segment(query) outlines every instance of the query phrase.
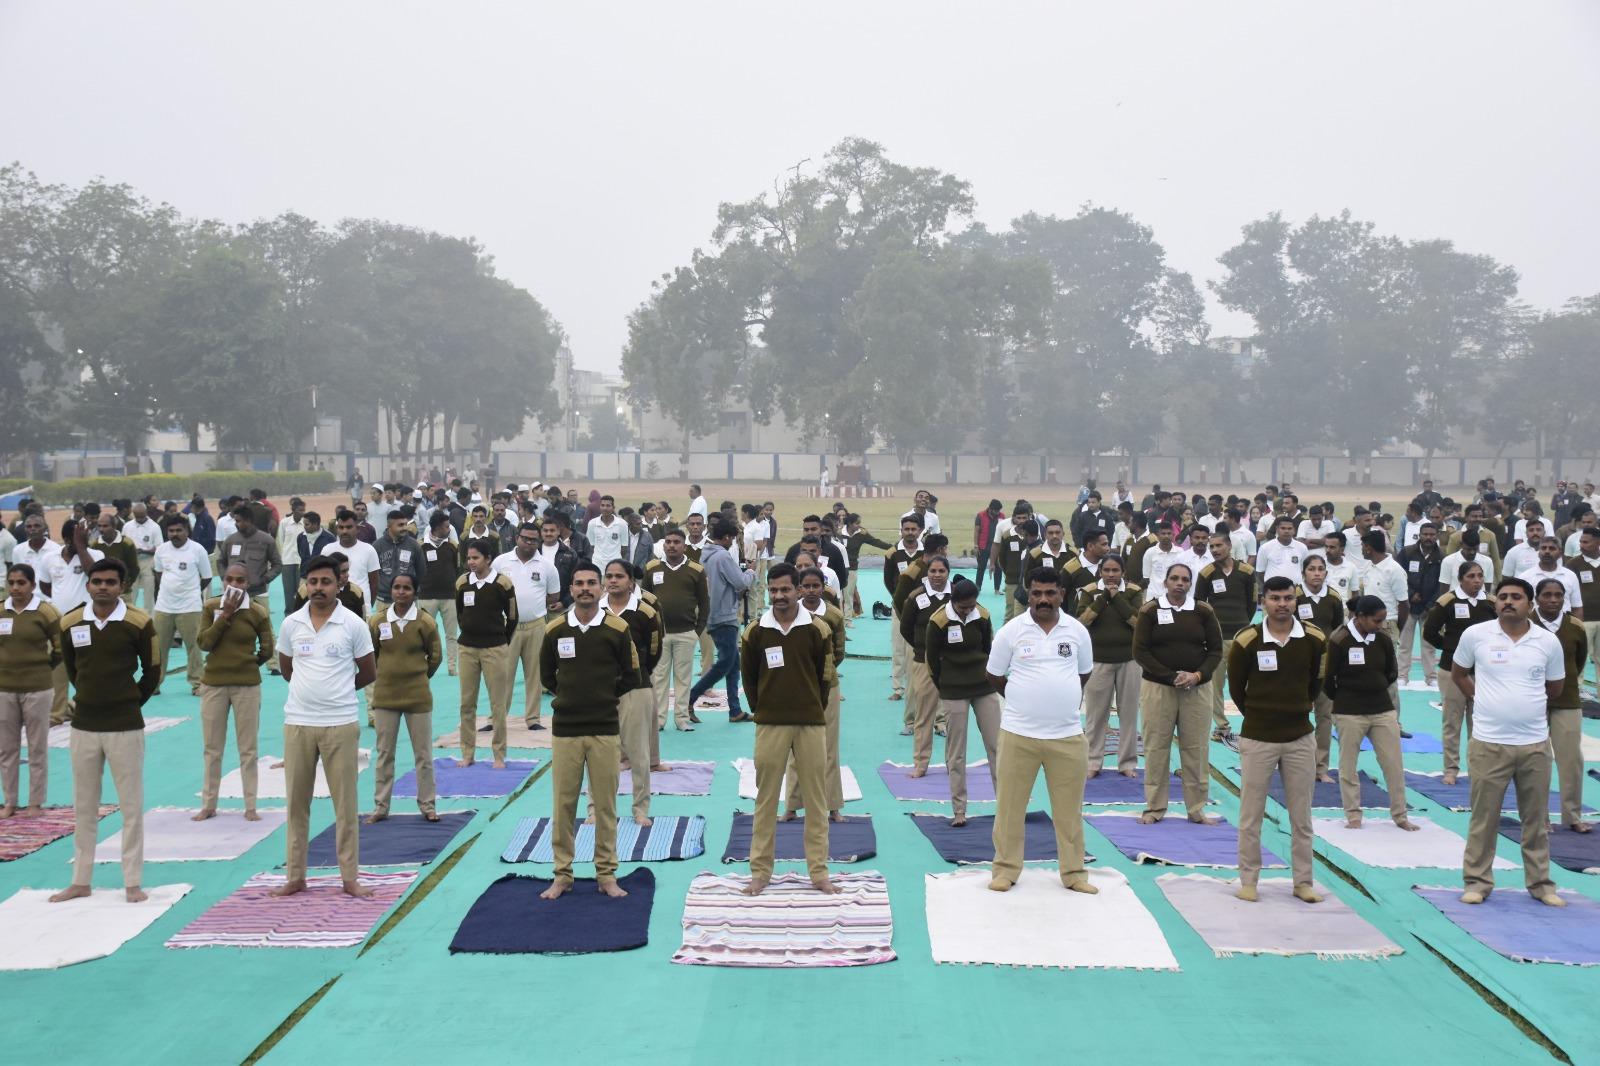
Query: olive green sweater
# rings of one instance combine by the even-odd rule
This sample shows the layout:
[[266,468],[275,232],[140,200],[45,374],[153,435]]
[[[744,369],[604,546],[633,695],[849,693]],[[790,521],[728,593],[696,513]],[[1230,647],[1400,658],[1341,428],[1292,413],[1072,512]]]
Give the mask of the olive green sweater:
[[61,641],[61,615],[53,605],[42,599],[37,608],[18,612],[13,610],[11,600],[7,597],[0,609],[0,636],[0,691],[15,693],[34,692],[52,689],[52,670],[62,660]]
[[459,631],[458,642],[461,647],[492,648],[508,644],[517,624],[517,616],[515,588],[510,578],[504,575],[494,575],[481,586],[473,584],[471,574],[464,574],[456,581],[455,592]]
[[425,567],[423,579],[417,593],[418,600],[442,600],[451,598],[461,571],[458,559],[458,548],[447,540],[438,544],[424,540],[418,545],[423,553]]
[[826,675],[826,680],[831,690],[837,683],[837,667],[844,661],[846,654],[846,634],[842,612],[836,604],[825,601],[820,601],[815,609],[805,605],[803,600],[802,604],[815,619],[821,619],[827,626],[830,631],[830,653]]
[[704,632],[708,622],[710,605],[708,582],[704,567],[692,559],[688,559],[676,569],[671,568],[662,560],[651,560],[645,567],[645,584],[656,597],[665,633]]
[[944,592],[935,592],[920,584],[899,607],[901,638],[912,648],[915,662],[925,662],[925,643],[929,621],[933,614],[950,600],[950,588],[947,582]]
[[651,677],[660,658],[664,633],[658,612],[641,597],[636,607],[613,613],[627,625],[639,660],[639,672],[634,678],[630,679],[624,691],[651,687]]
[[926,661],[941,699],[966,700],[992,694],[994,690],[988,679],[986,666],[993,642],[993,623],[987,610],[979,605],[973,618],[963,623],[955,623],[953,606],[947,602],[931,615],[925,628],[924,642]]
[[[1552,710],[1579,709],[1581,705],[1579,683],[1587,658],[1587,637],[1583,624],[1568,613],[1562,616],[1560,624],[1554,634],[1562,647],[1566,674],[1562,691],[1555,697],[1548,700],[1548,708]],[[1536,611],[1535,624],[1544,625]]]
[[786,634],[757,620],[745,629],[741,651],[741,678],[747,702],[753,708],[757,725],[823,725],[829,689],[827,675],[832,633],[826,623],[792,626]]
[[1313,624],[1325,633],[1330,633],[1344,623],[1344,606],[1337,592],[1325,584],[1320,599],[1313,600],[1303,586],[1298,588],[1296,612],[1300,622]]
[[76,693],[72,727],[83,731],[104,732],[139,730],[145,726],[141,708],[160,685],[160,664],[155,653],[155,631],[152,619],[141,610],[129,607],[121,620],[107,623],[102,629],[89,619],[92,605],[83,605],[68,613],[62,622],[64,667]]
[[[1243,715],[1241,737],[1269,743],[1289,743],[1314,731],[1310,713],[1319,690],[1327,637],[1315,627],[1301,623],[1302,636],[1290,638],[1283,647],[1263,637],[1265,621],[1250,626],[1236,635],[1229,655],[1227,682],[1230,696]],[[1276,661],[1276,670],[1261,670],[1263,652],[1271,652]]]
[[[1209,606],[1197,602],[1188,610],[1174,610],[1164,597],[1148,601],[1139,609],[1133,639],[1133,657],[1140,663],[1143,679],[1171,687],[1178,671],[1199,672],[1202,684],[1208,682],[1221,662],[1223,637],[1215,615]],[[1161,621],[1169,616],[1170,622]]]
[[220,596],[205,600],[202,610],[201,627],[198,639],[200,649],[206,652],[202,683],[212,686],[257,686],[261,684],[260,666],[274,659],[275,641],[267,609],[249,601],[226,620],[222,617]]
[[[1395,710],[1390,698],[1389,687],[1399,676],[1394,643],[1380,630],[1371,642],[1359,642],[1352,636],[1348,626],[1343,625],[1328,635],[1323,671],[1323,691],[1333,701],[1333,714],[1375,715]],[[1360,654],[1352,657],[1352,652],[1358,649]]]
[[[1453,664],[1453,655],[1460,640],[1467,628],[1478,623],[1492,620],[1496,617],[1493,599],[1486,590],[1474,604],[1453,592],[1446,592],[1440,595],[1428,612],[1423,625],[1423,640],[1440,651],[1439,669],[1448,671]],[[1460,609],[1464,604],[1467,608],[1464,618]]]
[[369,622],[376,662],[377,676],[370,698],[372,708],[407,713],[431,713],[433,705],[429,682],[442,660],[437,623],[433,617],[414,607],[413,617],[401,627],[393,624],[394,606],[386,605],[375,613]]
[[1123,584],[1115,595],[1110,595],[1095,583],[1078,590],[1075,614],[1090,632],[1095,663],[1122,664],[1132,660],[1135,628],[1143,601],[1143,592],[1138,585]]
[[618,698],[636,684],[641,666],[628,624],[602,609],[585,629],[570,624],[568,614],[553,615],[549,621],[541,651],[541,675],[547,688],[552,692],[553,732],[555,737],[616,736],[619,732]]
[[1210,606],[1215,613],[1224,639],[1232,639],[1235,634],[1253,621],[1256,610],[1256,572],[1247,564],[1235,561],[1231,573],[1225,574],[1216,562],[1202,568],[1194,584],[1195,599]]

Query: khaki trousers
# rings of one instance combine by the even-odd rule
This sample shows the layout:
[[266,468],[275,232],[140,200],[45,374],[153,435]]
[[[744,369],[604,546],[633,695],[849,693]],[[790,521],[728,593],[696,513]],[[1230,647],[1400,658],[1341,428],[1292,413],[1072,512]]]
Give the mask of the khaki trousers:
[[748,593],[749,599],[749,607],[752,619],[756,618],[765,608],[765,594],[767,570],[770,563],[769,559],[761,558],[754,563],[755,578]]
[[912,719],[911,723],[914,733],[913,761],[917,769],[924,770],[928,767],[932,754],[935,720],[941,708],[937,688],[934,683],[928,663],[913,660],[910,664],[910,690],[906,708]]
[[621,758],[628,760],[633,785],[632,814],[636,817],[649,817],[651,792],[650,771],[652,763],[651,740],[657,736],[654,720],[654,705],[652,689],[641,687],[625,693],[619,701],[619,745]]
[[1578,708],[1548,710],[1549,727],[1555,772],[1559,780],[1561,815],[1561,824],[1570,826],[1582,821],[1582,783],[1584,779],[1584,763],[1581,746],[1582,740],[1582,711]]
[[552,737],[553,810],[552,819],[552,843],[555,861],[555,880],[571,882],[579,796],[586,771],[595,815],[594,858],[597,881],[615,881],[617,865],[616,848],[616,796],[619,774],[620,742],[616,735],[602,736]]
[[[900,619],[898,611],[892,611],[891,624],[891,671],[892,693],[897,697],[905,695],[907,687],[908,665],[912,657],[912,650],[903,639],[900,629]],[[905,724],[909,726],[912,712],[909,707],[905,711]]]
[[1494,887],[1492,865],[1499,836],[1498,829],[1503,798],[1508,785],[1514,781],[1522,830],[1521,848],[1526,888],[1534,895],[1542,895],[1555,887],[1549,876],[1548,807],[1551,761],[1549,742],[1526,745],[1493,744],[1473,738],[1468,743],[1471,812],[1463,862],[1464,887],[1488,896]]
[[432,753],[432,712],[399,712],[373,707],[376,738],[374,812],[385,814],[389,812],[395,776],[395,760],[398,735],[403,722],[412,748],[417,779],[417,807],[424,814],[434,814],[436,796]]
[[1226,688],[1227,665],[1234,642],[1233,638],[1228,638],[1223,641],[1221,660],[1209,681],[1211,714],[1214,729],[1224,732],[1231,732],[1232,727],[1224,711],[1224,699]]
[[514,686],[517,668],[520,663],[525,688],[524,711],[525,722],[530,728],[540,722],[540,701],[542,696],[540,655],[545,635],[545,622],[542,617],[536,620],[519,622],[512,636],[507,665],[507,680]]
[[[824,745],[826,764],[826,786],[827,808],[830,813],[842,810],[843,802],[842,777],[839,750],[840,716],[839,687],[836,683],[831,689],[824,711]],[[786,775],[787,810],[795,812],[807,807],[799,777],[796,761],[790,757]]]
[[1600,681],[1600,620],[1587,620],[1582,622],[1587,638],[1588,662],[1595,673],[1596,678]]
[[[1415,610],[1408,614],[1405,625],[1400,631],[1397,653],[1398,676],[1401,682],[1409,681],[1413,655],[1413,649],[1418,640],[1423,618]],[[1425,641],[1421,641],[1424,680],[1430,684],[1435,682],[1438,675],[1437,650]]]
[[[1159,817],[1165,816],[1168,808],[1171,749],[1175,736],[1178,742],[1181,777],[1188,817],[1203,818],[1209,788],[1210,697],[1205,685],[1185,690],[1142,679],[1140,701],[1143,718],[1145,813]],[[1121,743],[1127,745],[1134,741],[1124,732]]]
[[652,675],[652,686],[655,704],[656,725],[658,729],[664,728],[667,720],[669,694],[675,693],[674,719],[676,728],[683,729],[689,725],[690,693],[695,649],[699,639],[693,629],[677,633],[668,633],[664,637],[660,659]]
[[940,700],[946,718],[945,763],[949,779],[953,813],[956,819],[965,818],[967,808],[967,767],[968,711],[969,705],[977,721],[978,729],[988,763],[988,772],[998,796],[998,743],[1002,713],[1000,697],[992,692],[984,695],[963,699]]
[[[1399,631],[1391,616],[1382,623],[1381,631],[1388,635],[1398,649],[1400,642]],[[1397,682],[1388,687],[1392,707],[1398,710],[1401,706],[1399,695],[1399,680],[1405,678],[1405,674],[1397,671]]]
[[469,763],[475,760],[476,740],[476,715],[480,683],[487,684],[493,729],[491,747],[494,759],[504,760],[506,752],[506,721],[512,693],[513,669],[508,645],[483,648],[463,646],[459,647],[460,725],[461,758]]
[[1314,718],[1316,742],[1316,771],[1319,776],[1326,774],[1330,766],[1333,726],[1332,699],[1319,693],[1314,702]]
[[857,588],[858,570],[850,569],[841,596],[842,603],[841,608],[846,624],[849,625],[858,614],[854,606],[857,594]]
[[997,807],[992,836],[995,849],[993,877],[1016,882],[1022,871],[1025,853],[1025,818],[1032,791],[1041,768],[1044,773],[1058,849],[1058,870],[1063,884],[1069,886],[1087,880],[1083,859],[1084,846],[1082,800],[1088,765],[1088,744],[1082,734],[1058,739],[1031,738],[1002,729],[998,741]]
[[187,663],[186,670],[188,683],[192,692],[198,691],[203,673],[204,656],[198,644],[198,638],[202,616],[200,612],[171,613],[157,612],[152,615],[156,635],[157,653],[163,682],[168,675],[168,659],[174,640],[174,633],[182,637]]
[[1007,580],[1004,585],[1005,603],[1004,621],[1008,622],[1026,609],[1025,605],[1017,601],[1015,594],[1017,589],[1017,583]]
[[21,807],[19,788],[21,741],[25,731],[29,753],[29,791],[27,807],[43,807],[47,797],[49,712],[53,694],[49,689],[23,693],[0,692],[0,791],[5,806]]
[[142,607],[145,612],[154,615],[156,576],[153,565],[153,555],[140,554],[137,559],[140,571],[125,597],[132,604],[132,592],[136,589],[142,597]]
[[[781,790],[790,757],[794,757],[799,787],[804,795],[822,796],[827,794],[825,736],[825,727],[812,725],[757,725],[755,729],[754,754],[757,796],[752,828],[750,869],[753,879],[771,879],[774,867],[776,824]],[[808,873],[814,881],[828,877],[829,813],[820,803],[805,809],[804,847]]]
[[1240,737],[1241,789],[1238,835],[1240,883],[1253,888],[1257,883],[1261,867],[1260,835],[1271,778],[1276,770],[1282,777],[1291,831],[1291,867],[1295,886],[1310,886],[1313,881],[1313,841],[1311,808],[1314,783],[1315,741],[1312,733],[1290,742],[1272,743]]
[[359,803],[357,794],[359,723],[323,727],[284,725],[284,764],[287,800],[287,880],[296,881],[306,877],[309,816],[314,789],[317,764],[321,762],[335,812],[336,852],[341,880],[354,883],[359,874]]
[[222,759],[225,747],[229,709],[233,709],[235,733],[246,809],[256,809],[258,766],[258,740],[261,694],[260,685],[218,686],[202,685],[200,690],[203,757],[202,807],[215,810],[220,786]]
[[1464,721],[1469,739],[1469,748],[1472,723],[1472,702],[1455,683],[1449,670],[1441,670],[1438,675],[1441,698],[1443,762],[1445,773],[1459,773],[1462,730]]
[[715,661],[715,643],[708,629],[700,633],[697,640],[700,667],[697,675],[702,675],[710,670]]
[[68,695],[68,679],[64,665],[59,663],[52,669],[52,701],[50,715],[50,725],[56,725],[71,720],[73,713],[73,704]]
[[1103,768],[1108,725],[1114,696],[1117,710],[1120,737],[1117,764],[1119,770],[1136,771],[1138,763],[1139,704],[1142,681],[1140,666],[1131,660],[1124,663],[1095,663],[1083,692],[1084,728],[1089,747],[1088,758],[1091,771],[1097,772]]
[[75,819],[73,885],[91,885],[104,771],[109,766],[122,820],[121,839],[121,861],[124,887],[142,886],[144,812],[143,807],[143,780],[145,737],[143,729],[108,732],[97,732],[73,728],[70,738],[70,754],[73,777]]
[[1357,819],[1361,816],[1359,766],[1360,749],[1363,737],[1370,740],[1382,773],[1384,787],[1389,793],[1391,818],[1398,823],[1408,820],[1398,712],[1391,711],[1373,715],[1347,714],[1334,716],[1338,728],[1340,749],[1339,766],[1339,786],[1341,799],[1347,819]]
[[459,630],[457,610],[454,597],[446,599],[428,599],[418,601],[422,613],[436,618],[438,626],[444,637],[447,669],[451,676],[458,673],[458,652],[457,641]]

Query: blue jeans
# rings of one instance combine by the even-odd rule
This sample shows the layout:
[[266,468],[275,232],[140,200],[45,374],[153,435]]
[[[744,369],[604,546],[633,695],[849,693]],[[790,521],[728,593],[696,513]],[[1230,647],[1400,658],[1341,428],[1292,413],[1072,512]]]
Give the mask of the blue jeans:
[[715,658],[712,666],[692,686],[690,694],[690,707],[719,681],[725,677],[730,716],[742,713],[740,703],[739,625],[732,622],[710,626],[708,630],[715,648]]

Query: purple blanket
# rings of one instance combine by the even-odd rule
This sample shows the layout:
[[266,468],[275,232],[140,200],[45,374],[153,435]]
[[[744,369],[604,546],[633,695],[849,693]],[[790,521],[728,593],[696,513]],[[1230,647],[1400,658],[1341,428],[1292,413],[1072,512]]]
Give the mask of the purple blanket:
[[[715,762],[700,762],[684,761],[668,763],[671,769],[666,771],[652,771],[650,777],[650,792],[656,795],[710,795]],[[632,768],[621,770],[618,787],[618,795],[632,795]]]
[[[1238,833],[1236,827],[1224,820],[1214,825],[1189,822],[1186,817],[1169,815],[1161,821],[1146,825],[1139,822],[1138,816],[1130,814],[1106,813],[1085,816],[1084,820],[1104,836],[1127,857],[1139,863],[1154,862],[1183,866],[1238,867]],[[1266,848],[1261,850],[1263,868],[1278,868],[1286,865],[1282,859]]]
[[[1123,804],[1144,806],[1145,801],[1143,774],[1133,778],[1124,777],[1117,771],[1108,769],[1086,780],[1083,803],[1087,805],[1102,805]],[[1183,807],[1183,793],[1181,777],[1174,772],[1169,781],[1169,802],[1172,807]]]
[[[520,761],[508,760],[504,769],[496,770],[489,761],[479,761],[467,767],[458,767],[453,758],[434,759],[434,770],[437,795],[441,798],[492,798],[508,796],[517,789],[540,764],[539,760]],[[396,781],[393,794],[397,797],[416,797],[416,771],[410,771]]]
[[[925,777],[911,778],[912,766],[885,761],[878,768],[878,774],[895,798],[900,800],[950,802],[950,792],[948,772],[942,764],[931,764]],[[967,764],[967,788],[969,802],[991,802],[995,800],[995,793],[987,762]]]
[[[1405,775],[1407,787],[1416,791],[1450,810],[1465,811],[1470,809],[1470,776],[1461,775],[1453,785],[1445,785],[1441,777],[1429,774],[1406,771]],[[1518,809],[1514,783],[1508,785],[1501,807],[1502,811],[1515,813]],[[1559,792],[1551,791],[1549,795],[1549,812],[1559,817],[1560,811]],[[1593,811],[1585,806],[1584,811]]]
[[1569,906],[1556,909],[1536,900],[1519,888],[1496,891],[1484,904],[1466,904],[1459,902],[1460,888],[1415,886],[1414,892],[1428,901],[1456,925],[1491,950],[1516,961],[1556,963],[1579,966],[1600,966],[1600,903],[1570,890],[1559,891]]

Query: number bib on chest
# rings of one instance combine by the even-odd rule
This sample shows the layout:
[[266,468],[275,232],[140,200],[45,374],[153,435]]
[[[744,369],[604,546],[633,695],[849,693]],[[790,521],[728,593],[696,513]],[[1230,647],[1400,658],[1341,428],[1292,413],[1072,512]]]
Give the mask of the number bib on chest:
[[1348,662],[1352,665],[1365,665],[1365,648],[1351,647],[1348,653]]
[[1278,670],[1278,654],[1276,650],[1261,650],[1257,652],[1258,669],[1264,672],[1274,672]]
[[780,668],[785,665],[784,656],[784,651],[782,647],[769,647],[765,649],[765,661],[768,668]]
[[[964,643],[964,629],[958,624],[949,626],[946,631],[946,639],[948,644],[959,644]],[[3,632],[9,632],[9,621],[1,623],[7,627]]]
[[557,647],[558,657],[565,659],[574,659],[576,654],[575,638],[571,637],[562,637],[557,639]]

